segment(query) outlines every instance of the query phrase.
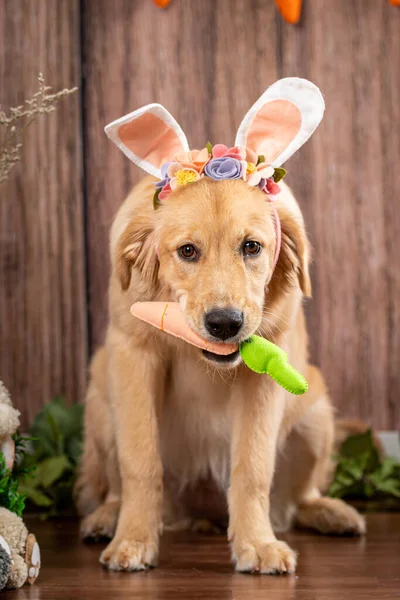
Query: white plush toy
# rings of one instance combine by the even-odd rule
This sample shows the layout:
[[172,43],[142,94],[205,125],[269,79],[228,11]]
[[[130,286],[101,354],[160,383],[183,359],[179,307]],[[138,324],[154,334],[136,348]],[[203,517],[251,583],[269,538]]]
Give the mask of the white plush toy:
[[[4,588],[18,588],[27,582],[33,584],[38,576],[40,568],[40,550],[35,536],[29,533],[22,519],[6,508],[0,506],[0,591]],[[0,379],[0,451],[4,456],[7,469],[11,471],[14,463],[15,445],[12,436],[17,430],[20,424],[19,419],[20,412],[13,407],[10,396]]]
[[33,584],[38,576],[41,564],[40,551],[35,535],[29,533],[22,519],[14,513],[3,507],[0,507],[0,590],[4,588],[12,589],[21,587],[26,582]]
[[14,462],[14,443],[12,436],[18,428],[20,423],[19,420],[20,412],[13,407],[9,393],[0,379],[0,452],[4,455],[7,469],[11,469]]

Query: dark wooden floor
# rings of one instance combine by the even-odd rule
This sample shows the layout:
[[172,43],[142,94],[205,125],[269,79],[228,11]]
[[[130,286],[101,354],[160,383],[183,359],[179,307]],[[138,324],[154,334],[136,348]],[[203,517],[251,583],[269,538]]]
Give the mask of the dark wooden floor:
[[102,545],[82,545],[78,538],[76,521],[70,520],[40,522],[29,520],[29,527],[39,538],[42,551],[42,570],[37,584],[4,594],[5,600],[58,600],[85,600],[89,599],[104,600],[124,599],[157,600],[182,600],[199,599],[240,600],[372,600],[380,599],[400,600],[400,514],[368,516],[368,536],[362,539],[322,537],[308,532],[292,532],[282,537],[299,552],[299,567],[295,576],[264,576],[235,574],[230,563],[228,548],[225,538],[183,534],[165,535],[162,541],[160,567],[149,572],[133,573],[110,573],[102,569],[97,561]]

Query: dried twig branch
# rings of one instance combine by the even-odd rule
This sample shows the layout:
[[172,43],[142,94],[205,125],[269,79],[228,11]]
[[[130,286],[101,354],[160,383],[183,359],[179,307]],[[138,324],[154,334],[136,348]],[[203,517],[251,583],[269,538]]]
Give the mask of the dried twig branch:
[[39,88],[32,98],[25,101],[23,105],[10,108],[8,112],[0,111],[0,183],[8,178],[9,173],[15,164],[20,160],[23,134],[26,128],[33,123],[40,114],[53,112],[57,104],[60,99],[73,93],[77,90],[77,86],[71,89],[64,89],[55,93],[50,93],[52,88],[45,84],[43,75],[40,73],[38,77]]

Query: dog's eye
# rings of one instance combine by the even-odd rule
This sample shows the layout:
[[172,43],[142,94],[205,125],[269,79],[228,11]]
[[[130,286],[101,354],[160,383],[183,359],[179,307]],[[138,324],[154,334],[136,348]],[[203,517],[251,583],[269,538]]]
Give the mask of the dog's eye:
[[261,251],[261,246],[259,242],[251,240],[250,240],[244,243],[243,250],[244,255],[249,256],[254,256],[258,255]]
[[198,257],[198,253],[194,245],[190,244],[186,244],[179,248],[178,253],[183,259],[188,260],[194,260]]

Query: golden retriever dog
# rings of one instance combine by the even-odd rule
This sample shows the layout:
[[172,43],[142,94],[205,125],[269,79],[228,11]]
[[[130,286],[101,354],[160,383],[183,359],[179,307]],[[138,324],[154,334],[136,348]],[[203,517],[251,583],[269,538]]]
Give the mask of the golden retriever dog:
[[[112,537],[100,560],[109,569],[135,571],[156,565],[162,527],[209,529],[227,521],[233,561],[238,571],[268,573],[292,573],[296,566],[296,553],[274,535],[295,523],[324,533],[361,534],[366,529],[362,516],[342,501],[322,496],[331,470],[334,429],[333,412],[321,373],[308,363],[303,297],[312,294],[309,273],[310,248],[299,206],[286,185],[277,196],[275,177],[278,168],[309,138],[324,115],[324,101],[317,87],[303,79],[287,78],[274,83],[244,116],[231,149],[221,144],[191,152],[182,128],[160,104],[150,104],[106,126],[107,134],[133,162],[152,175],[136,187],[119,210],[112,227],[110,243],[112,270],[109,292],[109,323],[104,344],[93,359],[85,415],[85,443],[77,494],[84,538]],[[242,363],[239,351],[223,356],[197,348],[159,331],[130,315],[130,307],[136,301],[177,301],[190,328],[207,342],[240,344],[257,332],[287,351],[291,364],[308,378],[309,390],[301,397],[292,396],[268,376],[255,373]],[[154,178],[159,180],[160,192],[154,205]]]
[[[228,537],[236,570],[269,574],[294,572],[297,553],[275,535],[295,524],[327,534],[363,534],[366,523],[357,511],[342,501],[324,496],[334,440],[334,415],[322,374],[308,362],[306,328],[302,297],[312,294],[309,273],[310,247],[300,209],[288,186],[283,186],[276,203],[267,203],[264,192],[240,180],[215,181],[207,177],[176,189],[160,208],[153,210],[154,178],[145,178],[126,199],[112,224],[110,244],[112,271],[109,290],[109,322],[104,345],[93,358],[86,404],[84,453],[77,488],[78,507],[83,517],[81,528],[83,538],[112,538],[99,560],[110,569],[133,571],[156,565],[162,526],[197,528],[229,519]],[[143,300],[179,301],[189,326],[206,340],[240,342],[257,332],[286,350],[291,364],[308,378],[309,391],[302,396],[292,396],[269,377],[255,373],[242,363],[239,352],[223,357],[206,352],[159,331],[129,314],[131,304]],[[277,267],[271,272],[277,243],[273,207],[278,211],[283,235]]]

